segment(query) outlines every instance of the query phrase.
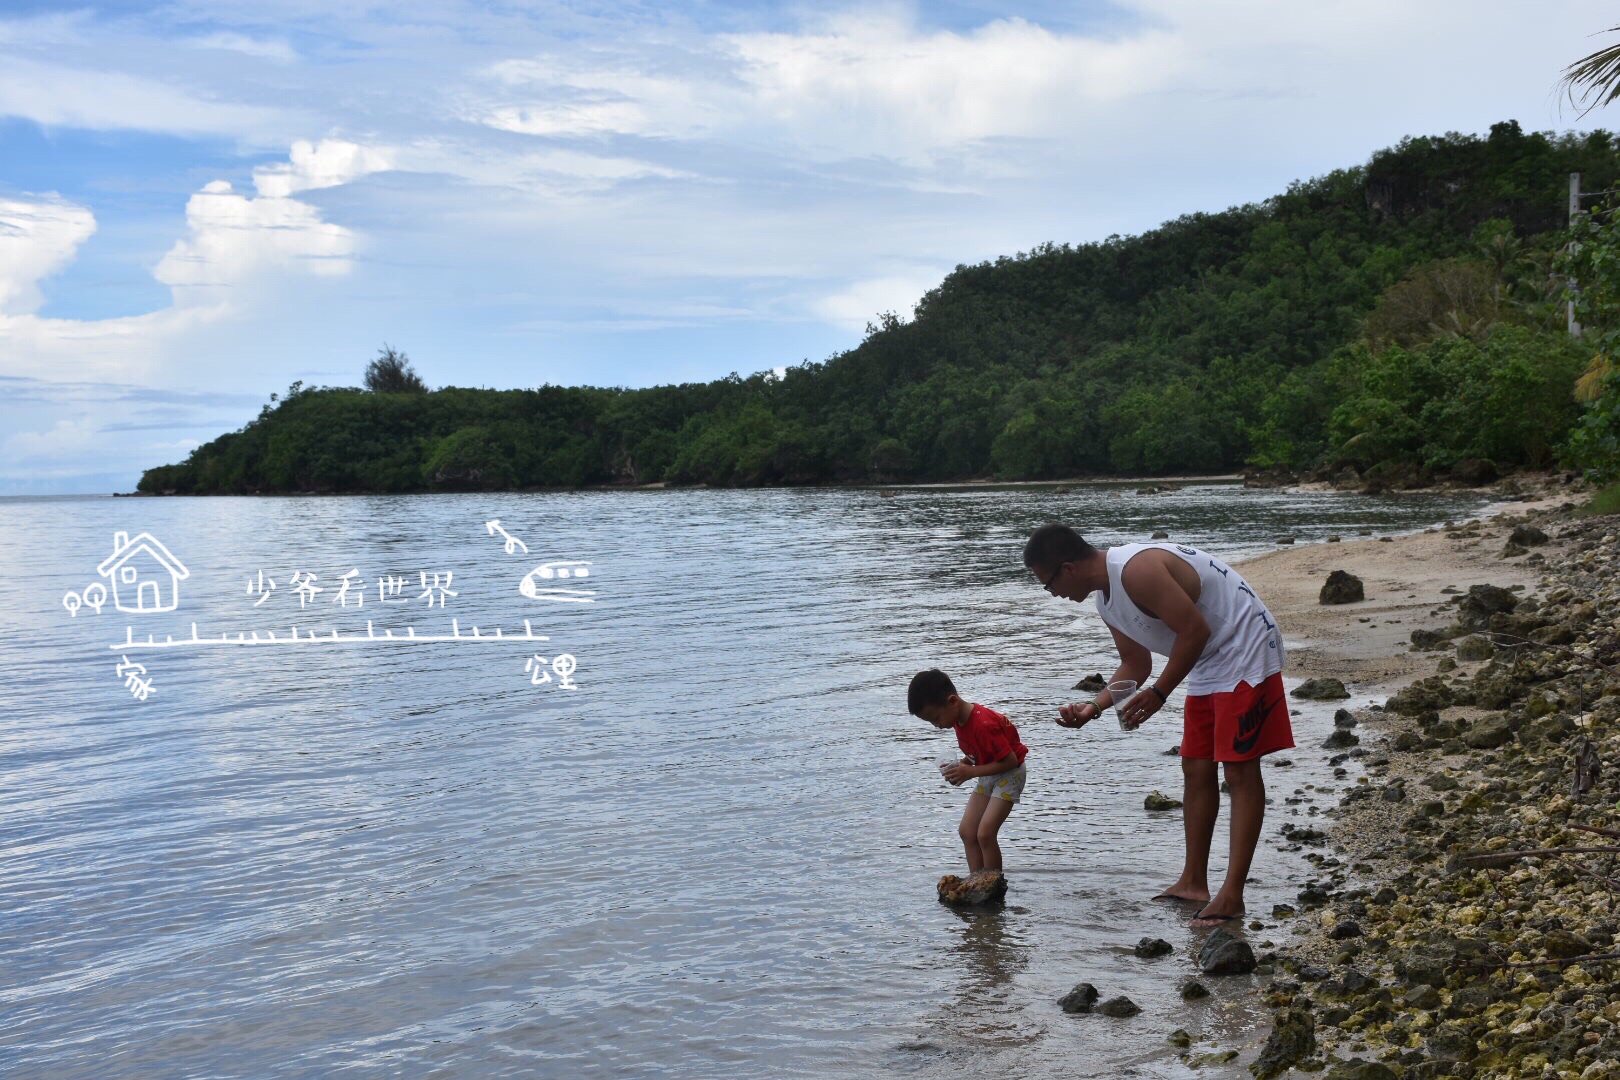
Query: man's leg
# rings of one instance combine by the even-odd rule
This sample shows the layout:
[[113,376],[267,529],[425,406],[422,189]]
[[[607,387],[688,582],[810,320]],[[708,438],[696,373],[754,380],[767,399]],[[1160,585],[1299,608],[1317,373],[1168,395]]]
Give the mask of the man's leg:
[[982,869],[998,871],[1002,870],[1002,858],[997,837],[999,829],[1009,815],[1014,804],[1007,800],[995,797],[988,797],[988,804],[979,820],[977,831],[977,838],[982,860]]
[[1205,916],[1235,916],[1244,913],[1244,886],[1252,861],[1264,818],[1264,787],[1260,758],[1224,763],[1224,770],[1231,796],[1230,855],[1226,878],[1221,888],[1200,913],[1193,925],[1212,925],[1229,920],[1225,918],[1212,918],[1205,920]]
[[970,796],[959,826],[959,835],[963,842],[970,875],[979,872],[984,866],[984,860],[979,841],[979,823],[991,801],[988,796],[976,791]]
[[1182,757],[1182,765],[1184,781],[1183,796],[1185,855],[1183,871],[1177,881],[1162,892],[1160,896],[1201,902],[1210,900],[1208,885],[1208,861],[1213,832],[1219,809],[1219,781],[1216,763],[1210,759]]

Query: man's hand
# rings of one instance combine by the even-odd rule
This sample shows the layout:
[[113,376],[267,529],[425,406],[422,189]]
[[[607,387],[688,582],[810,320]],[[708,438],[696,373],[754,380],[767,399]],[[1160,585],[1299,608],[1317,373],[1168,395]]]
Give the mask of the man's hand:
[[1055,722],[1060,726],[1071,728],[1079,728],[1100,716],[1100,711],[1094,702],[1089,701],[1061,706],[1059,710],[1059,716]]
[[959,785],[972,777],[969,771],[969,766],[959,761],[942,767],[942,774],[948,782],[954,786]]
[[1126,728],[1133,730],[1146,720],[1155,714],[1163,707],[1164,703],[1155,691],[1149,688],[1140,692],[1123,705],[1120,716]]

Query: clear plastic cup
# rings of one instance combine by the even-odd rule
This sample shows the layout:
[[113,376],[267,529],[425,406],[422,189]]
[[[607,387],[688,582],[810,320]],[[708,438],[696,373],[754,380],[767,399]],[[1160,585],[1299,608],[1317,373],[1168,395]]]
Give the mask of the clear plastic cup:
[[1133,729],[1126,723],[1123,714],[1123,709],[1126,703],[1137,694],[1138,685],[1135,681],[1127,680],[1119,680],[1108,684],[1107,689],[1112,699],[1111,707],[1118,721],[1121,730],[1128,731]]
[[949,766],[959,762],[960,758],[955,756],[940,757],[937,761],[937,767],[942,776],[945,769]]

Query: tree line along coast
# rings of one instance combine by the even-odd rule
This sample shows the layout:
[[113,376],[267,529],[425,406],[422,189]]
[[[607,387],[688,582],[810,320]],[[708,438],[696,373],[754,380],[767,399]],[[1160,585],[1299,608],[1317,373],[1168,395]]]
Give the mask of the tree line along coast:
[[[1054,245],[955,270],[919,301],[910,320],[884,313],[856,347],[825,360],[747,376],[639,389],[552,385],[510,390],[427,387],[403,354],[387,346],[367,371],[366,387],[289,387],[244,427],[199,446],[185,461],[146,469],[138,490],[150,494],[405,492],[669,484],[741,485],[1024,480],[1263,469],[1395,488],[1563,465],[1611,482],[1620,456],[1620,378],[1605,357],[1620,319],[1620,242],[1606,201],[1588,200],[1572,227],[1568,217],[1570,173],[1595,193],[1618,186],[1620,138],[1608,133],[1528,133],[1505,121],[1485,135],[1418,136],[1259,203],[1181,217],[1139,236]],[[1568,333],[1566,307],[1574,298],[1585,336]]]

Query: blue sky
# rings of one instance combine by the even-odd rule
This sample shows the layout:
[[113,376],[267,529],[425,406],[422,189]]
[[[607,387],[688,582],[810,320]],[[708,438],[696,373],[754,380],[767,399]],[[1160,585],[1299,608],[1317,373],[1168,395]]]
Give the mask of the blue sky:
[[1560,68],[1608,39],[1592,36],[1615,22],[1606,4],[1444,0],[1298,4],[1297,0],[1122,0],[1118,3],[779,4],[246,0],[48,4],[0,0],[0,493],[132,490],[139,473],[244,422],[290,381],[352,386],[383,341],[405,350],[429,385],[655,384],[766,370],[850,349],[879,311],[902,314],[954,267],[1037,246],[1139,232],[1180,214],[1262,199],[1297,180],[1356,163],[1407,134],[1479,131],[1510,117],[1533,130],[1620,124],[1602,112],[1580,121],[1553,91]]

